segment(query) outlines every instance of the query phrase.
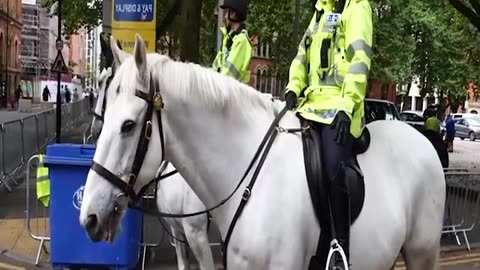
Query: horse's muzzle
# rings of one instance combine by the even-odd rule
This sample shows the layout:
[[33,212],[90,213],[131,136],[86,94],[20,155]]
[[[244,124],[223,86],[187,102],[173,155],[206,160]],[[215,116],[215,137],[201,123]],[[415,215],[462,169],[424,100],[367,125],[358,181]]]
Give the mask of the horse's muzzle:
[[85,230],[86,230],[90,238],[93,242],[98,242],[102,240],[103,240],[104,231],[103,231],[102,227],[99,222],[97,215],[89,215],[84,223]]

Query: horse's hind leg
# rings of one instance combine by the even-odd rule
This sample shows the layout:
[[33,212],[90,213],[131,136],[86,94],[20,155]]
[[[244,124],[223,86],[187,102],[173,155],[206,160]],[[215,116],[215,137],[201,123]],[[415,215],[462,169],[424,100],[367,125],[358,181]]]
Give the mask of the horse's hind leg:
[[429,249],[419,248],[407,247],[402,251],[402,255],[405,261],[406,269],[409,270],[434,270],[438,269],[438,263],[440,248],[439,244],[438,247],[433,247]]
[[208,238],[208,234],[207,227],[208,219],[207,215],[203,215],[199,217],[193,217],[190,221],[187,217],[183,223],[183,228],[185,232],[186,237],[190,247],[196,259],[199,264],[201,270],[215,270],[214,263],[209,241]]
[[177,239],[185,240],[185,236],[177,231],[172,226],[172,234],[176,239],[174,239],[177,261],[178,269],[181,270],[190,270],[190,264],[187,244],[184,243],[178,240]]

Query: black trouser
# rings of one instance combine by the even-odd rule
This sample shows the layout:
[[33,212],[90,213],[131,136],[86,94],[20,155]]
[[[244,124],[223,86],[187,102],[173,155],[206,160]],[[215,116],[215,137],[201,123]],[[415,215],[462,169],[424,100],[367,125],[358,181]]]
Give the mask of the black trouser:
[[[335,141],[337,132],[329,125],[317,123],[312,123],[312,127],[318,131],[320,138],[320,144],[322,156],[322,164],[324,175],[328,180],[328,187],[327,187],[331,205],[331,209],[335,228],[336,238],[340,243],[345,252],[348,260],[349,257],[350,214],[349,195],[346,183],[346,173],[344,169],[347,164],[351,162],[353,153],[353,136],[349,135],[349,138],[345,144],[339,144]],[[320,246],[323,254],[319,257],[327,259],[330,243],[332,239],[331,228],[331,224],[328,205],[322,205],[322,211],[327,211],[321,216],[325,217],[320,220],[321,231]]]

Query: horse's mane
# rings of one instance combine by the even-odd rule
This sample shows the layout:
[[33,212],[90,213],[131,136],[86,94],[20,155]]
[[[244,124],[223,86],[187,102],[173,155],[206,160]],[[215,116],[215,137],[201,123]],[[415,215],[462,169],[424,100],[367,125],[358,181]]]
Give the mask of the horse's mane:
[[[232,78],[220,74],[210,68],[203,67],[197,64],[179,62],[175,61],[164,55],[149,53],[147,56],[147,69],[150,74],[153,74],[155,80],[159,82],[160,92],[163,89],[171,89],[169,93],[173,94],[183,101],[188,102],[195,100],[208,108],[221,110],[228,106],[235,105],[245,110],[247,113],[252,110],[262,108],[265,110],[273,111],[274,107],[271,99],[262,94],[255,89]],[[121,65],[110,85],[121,92],[128,92],[133,95],[137,86],[138,78],[134,80],[134,76],[133,70],[138,73],[135,67],[135,61],[133,57],[128,57]],[[108,91],[109,96],[112,91]]]

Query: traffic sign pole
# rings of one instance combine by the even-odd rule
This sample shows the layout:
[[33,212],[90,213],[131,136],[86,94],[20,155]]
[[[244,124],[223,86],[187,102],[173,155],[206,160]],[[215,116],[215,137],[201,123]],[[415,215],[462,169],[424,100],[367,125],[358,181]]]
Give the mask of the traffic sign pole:
[[[61,100],[61,79],[62,73],[58,71],[57,78],[57,89],[56,112],[56,143],[61,143],[61,126],[62,120],[61,122],[62,117]],[[57,44],[56,42],[58,53],[62,54],[61,53],[61,47],[58,51],[59,46],[58,46],[61,42],[61,46],[63,49],[62,32],[62,0],[58,0],[58,8],[57,12],[58,20],[58,35]]]

